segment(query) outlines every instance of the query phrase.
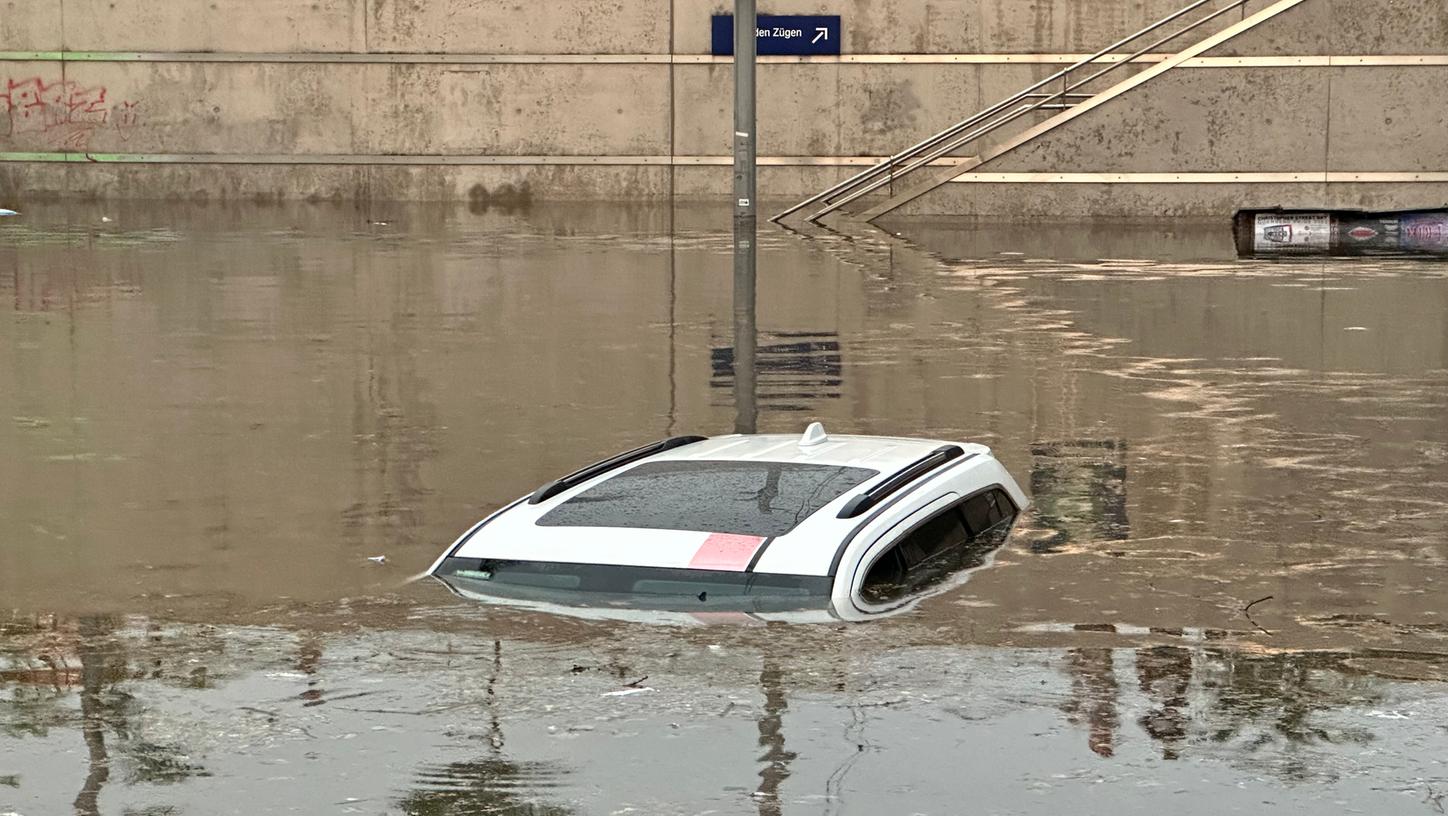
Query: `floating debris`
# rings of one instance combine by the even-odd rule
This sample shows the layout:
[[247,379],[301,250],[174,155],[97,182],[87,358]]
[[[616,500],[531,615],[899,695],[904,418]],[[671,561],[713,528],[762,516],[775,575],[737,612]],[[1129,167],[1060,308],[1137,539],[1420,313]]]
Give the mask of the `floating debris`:
[[604,692],[603,697],[621,697],[644,693],[655,692],[656,688],[644,686],[646,687],[628,688],[605,693]]

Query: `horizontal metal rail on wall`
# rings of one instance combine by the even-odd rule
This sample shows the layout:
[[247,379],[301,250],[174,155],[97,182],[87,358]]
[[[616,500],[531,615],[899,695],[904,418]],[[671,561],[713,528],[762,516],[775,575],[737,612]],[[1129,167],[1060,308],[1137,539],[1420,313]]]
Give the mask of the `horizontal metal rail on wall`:
[[1319,171],[1277,172],[1268,171],[1236,173],[1224,172],[1196,172],[1174,173],[1139,172],[1089,173],[1040,173],[1018,172],[988,173],[973,172],[951,179],[950,183],[1005,184],[1230,184],[1377,183],[1448,183],[1448,172],[1380,171]]
[[[398,64],[478,65],[521,64],[699,65],[732,64],[732,57],[685,54],[618,54],[596,55],[547,54],[473,54],[311,52],[307,53],[264,52],[96,52],[0,51],[0,62],[165,63]],[[881,65],[948,65],[1073,64],[1085,60],[1091,55],[1067,54],[954,53],[950,54],[856,54],[832,56],[758,56],[760,64]],[[1448,55],[1380,55],[1313,55],[1196,57],[1179,65],[1185,68],[1231,67],[1286,67],[1435,66],[1448,65]],[[1142,64],[1160,63],[1170,58],[1170,54],[1142,54],[1133,61]],[[1125,61],[1131,54],[1106,54],[1095,61],[1103,64]]]
[[[239,165],[402,166],[557,166],[731,167],[733,156],[560,156],[303,154],[139,154],[56,152],[0,152],[0,163]],[[1255,184],[1278,183],[1448,183],[1448,172],[1404,171],[1310,171],[1198,172],[1170,173],[1137,172],[1093,173],[1014,172],[1010,173],[967,173],[949,180],[955,183],[1020,184],[1215,184],[1236,183]],[[882,161],[881,157],[785,157],[759,157],[758,164],[767,167],[826,167],[869,166]],[[946,158],[939,163],[961,165],[962,159]]]
[[[177,164],[375,165],[542,166],[732,166],[733,156],[599,155],[365,154],[306,154],[124,153],[59,151],[49,152],[13,151],[0,153],[0,162]],[[878,162],[880,157],[853,157],[778,156],[757,158],[759,166],[800,167],[836,167],[867,166]]]

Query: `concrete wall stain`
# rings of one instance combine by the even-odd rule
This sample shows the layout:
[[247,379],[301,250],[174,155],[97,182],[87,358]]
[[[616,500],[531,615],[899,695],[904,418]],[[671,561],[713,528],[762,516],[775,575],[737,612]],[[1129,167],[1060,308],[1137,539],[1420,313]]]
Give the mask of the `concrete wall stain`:
[[859,118],[866,133],[877,135],[885,135],[893,133],[912,133],[918,129],[917,115],[922,106],[911,82],[902,80],[867,87],[865,91],[865,102]]
[[474,184],[468,190],[468,206],[471,213],[479,214],[495,208],[506,213],[525,211],[531,206],[533,196],[530,184],[525,181],[517,185],[505,182],[491,191],[481,183]]

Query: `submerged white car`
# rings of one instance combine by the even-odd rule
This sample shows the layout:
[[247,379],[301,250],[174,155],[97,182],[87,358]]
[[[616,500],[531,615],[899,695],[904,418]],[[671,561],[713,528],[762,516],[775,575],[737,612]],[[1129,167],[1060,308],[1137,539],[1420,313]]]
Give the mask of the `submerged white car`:
[[901,611],[929,595],[963,582],[972,570],[987,565],[1029,500],[987,447],[976,444],[871,436],[831,436],[816,422],[801,435],[680,436],[628,451],[549,483],[477,523],[450,546],[429,571],[461,596],[547,609],[671,610],[687,614],[732,612],[769,620],[856,620]]

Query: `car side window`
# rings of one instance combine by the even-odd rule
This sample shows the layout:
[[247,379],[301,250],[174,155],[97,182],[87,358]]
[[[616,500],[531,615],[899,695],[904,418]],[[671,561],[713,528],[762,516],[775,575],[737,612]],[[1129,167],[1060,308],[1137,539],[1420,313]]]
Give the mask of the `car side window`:
[[994,489],[979,494],[932,517],[910,531],[871,565],[859,592],[867,603],[880,604],[923,591],[961,570],[979,566],[988,554],[1004,543],[1015,514],[1014,506],[1005,491]]
[[964,502],[962,508],[967,526],[974,537],[978,537],[1007,521],[1013,519],[1015,513],[1014,506],[1009,497],[1000,489],[992,489],[973,496]]
[[871,603],[882,603],[924,589],[951,573],[952,554],[962,550],[970,539],[957,505],[934,516],[908,533],[882,555],[870,568],[861,588],[862,598]]

